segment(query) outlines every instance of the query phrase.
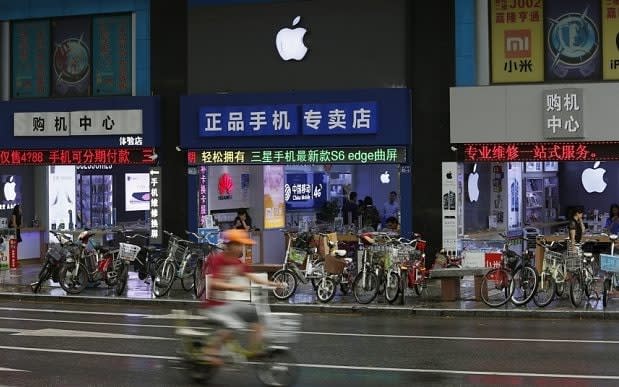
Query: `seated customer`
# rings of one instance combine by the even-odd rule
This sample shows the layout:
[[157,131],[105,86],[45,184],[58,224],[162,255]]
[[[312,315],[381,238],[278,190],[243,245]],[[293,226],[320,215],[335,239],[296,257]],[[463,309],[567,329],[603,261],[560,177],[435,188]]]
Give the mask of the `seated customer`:
[[241,209],[237,211],[237,216],[234,220],[233,228],[236,229],[241,229],[247,231],[249,231],[252,227],[252,222],[251,217],[250,217],[245,209]]
[[400,226],[397,218],[396,218],[392,216],[386,219],[386,231],[389,232],[399,233],[400,231]]

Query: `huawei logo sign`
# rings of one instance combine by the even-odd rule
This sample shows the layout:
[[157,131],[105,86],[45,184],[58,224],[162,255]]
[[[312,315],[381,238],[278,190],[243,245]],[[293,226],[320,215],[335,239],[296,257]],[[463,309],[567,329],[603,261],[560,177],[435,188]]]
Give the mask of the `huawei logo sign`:
[[219,178],[218,183],[218,187],[219,199],[222,200],[230,199],[234,188],[233,178],[227,173],[223,173]]

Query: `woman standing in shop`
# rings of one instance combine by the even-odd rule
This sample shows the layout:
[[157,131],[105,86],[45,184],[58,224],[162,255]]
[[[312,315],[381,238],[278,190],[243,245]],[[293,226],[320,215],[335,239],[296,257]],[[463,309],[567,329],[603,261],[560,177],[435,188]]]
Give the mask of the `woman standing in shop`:
[[22,242],[21,233],[20,235],[20,230],[22,223],[22,212],[21,207],[18,203],[13,209],[11,217],[10,226],[11,228],[15,228],[16,230],[16,238],[18,243]]
[[606,222],[605,229],[611,234],[619,234],[619,204],[613,203],[610,207],[609,213],[609,217]]
[[579,244],[581,242],[583,233],[585,228],[583,220],[583,212],[584,212],[582,208],[577,208],[574,212],[569,222],[569,239],[573,248],[575,244]]

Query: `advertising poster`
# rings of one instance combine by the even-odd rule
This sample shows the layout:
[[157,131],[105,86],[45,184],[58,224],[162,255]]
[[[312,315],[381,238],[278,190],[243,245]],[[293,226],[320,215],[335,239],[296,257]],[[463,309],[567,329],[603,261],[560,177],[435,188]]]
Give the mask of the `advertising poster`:
[[264,194],[264,229],[273,229],[285,227],[285,211],[284,188],[284,183],[285,175],[283,166],[273,165],[268,165],[263,168]]
[[546,0],[544,11],[546,40],[545,63],[546,80],[599,80],[601,76],[600,29],[600,0]]
[[125,211],[148,211],[150,207],[150,200],[149,177],[149,173],[125,173]]
[[93,18],[92,60],[93,64],[93,95],[131,95],[132,89],[132,40],[131,15],[104,16],[97,16]]
[[619,80],[619,2],[604,0],[602,0],[602,13],[601,11],[602,22],[603,78],[605,80]]
[[[49,226],[51,230],[55,230],[59,228],[61,224],[64,224],[64,228],[69,228],[69,225],[76,223],[75,215],[76,213],[76,177],[75,166],[50,166],[48,172],[49,172],[48,179],[49,217]],[[88,200],[85,196],[82,200]]]
[[458,223],[457,214],[458,216],[457,205],[457,177],[458,171],[456,162],[443,162],[442,167],[442,247],[449,252],[455,252],[457,249]]
[[90,95],[91,79],[91,19],[87,17],[71,17],[67,18],[55,19],[52,23],[53,46],[52,51],[52,92],[53,96],[64,97],[86,96]]
[[543,23],[544,17],[543,8],[545,1],[541,0],[523,0],[519,1],[509,0],[492,0],[490,16],[491,34],[491,49],[492,83],[509,83],[542,82],[544,78],[544,67],[543,58],[544,46]]
[[12,86],[12,98],[25,98],[48,97],[50,93],[50,24],[48,20],[38,20],[36,21],[20,21],[12,23],[12,37],[11,41],[12,52],[11,56]]

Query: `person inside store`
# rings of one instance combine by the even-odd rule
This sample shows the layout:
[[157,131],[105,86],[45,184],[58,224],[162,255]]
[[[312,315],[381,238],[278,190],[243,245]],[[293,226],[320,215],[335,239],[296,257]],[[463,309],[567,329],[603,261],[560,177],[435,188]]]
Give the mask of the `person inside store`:
[[354,191],[349,193],[349,197],[344,199],[342,210],[343,222],[344,225],[352,224],[356,224],[358,216],[358,210],[359,210],[357,202],[357,198],[358,194]]
[[359,212],[362,217],[363,227],[366,228],[370,228],[374,231],[376,231],[380,222],[380,216],[378,211],[374,205],[373,200],[369,195],[364,198],[364,203],[362,208],[360,208]]
[[572,216],[569,221],[569,225],[568,225],[570,245],[573,248],[577,244],[581,243],[585,227],[583,220],[583,212],[584,212],[582,208],[578,208],[574,210],[574,211]]
[[605,227],[609,234],[619,234],[619,204],[613,203],[610,207],[609,213],[609,217],[606,222]]
[[397,198],[397,194],[395,191],[391,191],[389,195],[388,201],[384,203],[381,215],[382,217],[383,224],[386,228],[386,220],[391,217],[399,218],[398,217],[400,211],[400,207]]
[[260,321],[255,305],[244,302],[229,301],[228,292],[243,292],[249,290],[249,281],[236,281],[240,277],[244,277],[256,283],[268,286],[279,287],[279,283],[269,281],[251,272],[250,267],[240,259],[246,246],[255,244],[247,231],[239,229],[231,229],[221,233],[224,244],[223,251],[215,254],[209,259],[209,274],[207,294],[201,312],[211,320],[221,324],[224,328],[219,330],[215,339],[211,341],[204,351],[204,360],[220,365],[224,362],[219,356],[220,348],[226,339],[230,337],[232,330],[243,330],[248,326],[250,327],[249,350],[245,355],[249,357],[259,356],[262,352],[262,340],[264,328]]
[[237,215],[233,223],[233,228],[242,230],[249,231],[252,229],[252,220],[245,209],[241,209],[237,211]]
[[16,238],[18,243],[22,242],[21,233],[20,234],[20,229],[22,225],[22,212],[21,207],[18,203],[18,205],[15,205],[12,211],[9,227],[14,228],[15,228],[16,232]]
[[386,221],[386,227],[385,231],[387,232],[400,233],[400,226],[397,218],[395,217],[389,217]]

